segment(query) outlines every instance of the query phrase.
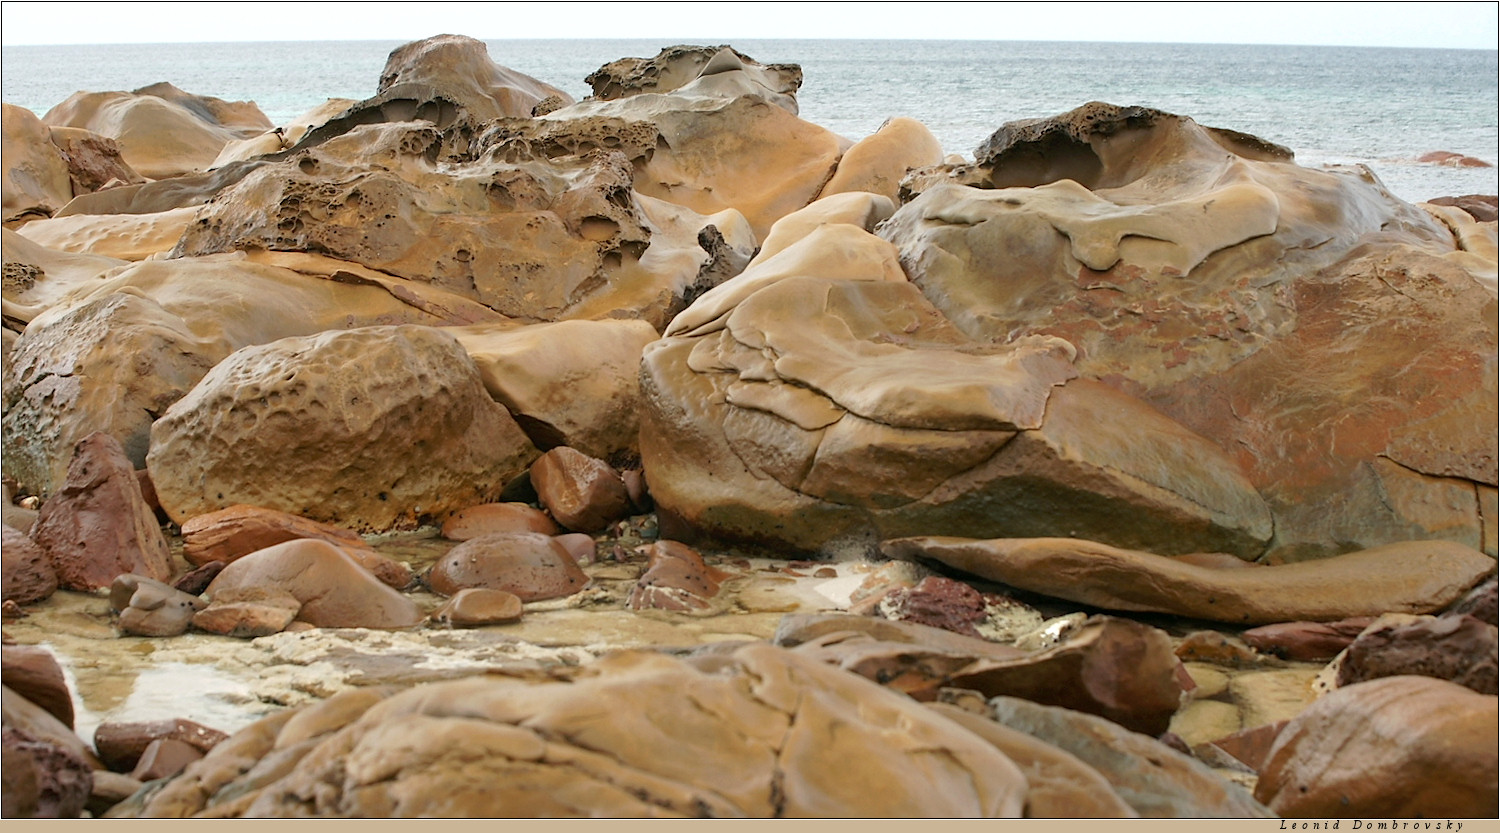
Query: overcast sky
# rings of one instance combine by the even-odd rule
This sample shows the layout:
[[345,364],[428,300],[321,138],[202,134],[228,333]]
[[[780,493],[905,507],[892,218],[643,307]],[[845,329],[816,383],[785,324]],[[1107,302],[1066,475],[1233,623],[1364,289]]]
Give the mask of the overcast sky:
[[1496,2],[1256,3],[1046,3],[596,2],[563,3],[357,2],[8,2],[1,5],[3,45],[312,40],[414,40],[440,33],[464,34],[483,39],[530,38],[644,38],[711,42],[780,38],[892,38],[1297,44],[1497,49]]

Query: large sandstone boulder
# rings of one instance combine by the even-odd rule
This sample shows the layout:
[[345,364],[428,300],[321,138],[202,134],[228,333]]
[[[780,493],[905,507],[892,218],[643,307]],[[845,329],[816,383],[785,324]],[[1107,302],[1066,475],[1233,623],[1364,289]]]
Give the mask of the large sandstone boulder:
[[1297,560],[1409,539],[1447,539],[1492,549],[1481,533],[1485,497],[1496,485],[1496,325],[1493,257],[1487,279],[1475,279],[1475,256],[1442,222],[1391,195],[1368,170],[1312,170],[1295,165],[1285,148],[1154,110],[1093,103],[1057,117],[1007,124],[978,149],[974,165],[930,169],[907,180],[913,197],[879,232],[897,246],[914,285],[963,332],[981,341],[1043,335],[1065,338],[1078,349],[1077,371],[1134,395],[1233,454],[1277,519],[1269,559]]
[[1174,552],[1220,550],[1254,558],[1271,534],[1269,513],[1234,461],[1219,448],[1132,397],[1091,380],[1075,379],[1072,346],[1058,339],[1033,337],[1002,345],[973,341],[956,329],[905,278],[888,243],[841,217],[878,220],[880,196],[831,196],[838,209],[825,215],[821,202],[781,221],[766,241],[783,247],[697,300],[643,354],[642,457],[666,535],[710,537],[828,551],[873,544],[872,536],[983,529],[995,534],[1052,530]]
[[83,128],[118,141],[124,161],[135,171],[150,179],[163,179],[208,168],[226,143],[264,132],[273,126],[252,102],[227,102],[216,98],[189,94],[167,83],[159,83],[130,92],[78,92],[43,115],[46,125]]
[[489,397],[471,360],[453,337],[433,327],[397,326],[326,332],[243,349],[223,360],[153,424],[147,464],[163,509],[177,521],[239,503],[263,506],[365,532],[413,527],[465,507],[496,498],[509,480],[522,473],[537,453],[505,409]]
[[197,213],[197,207],[183,207],[155,213],[113,215],[74,214],[30,222],[19,231],[21,235],[52,250],[138,261],[172,250]]
[[[1022,773],[993,746],[952,722],[880,686],[765,644],[751,644],[726,655],[686,661],[648,652],[623,652],[594,663],[570,682],[537,682],[486,676],[418,687],[368,704],[385,693],[355,693],[242,730],[148,800],[141,815],[404,817],[692,816],[697,817],[1012,817],[1020,815],[1028,786]],[[245,772],[275,745],[286,764],[275,775]],[[316,721],[300,718],[321,708],[326,714]]]
[[61,483],[74,445],[86,435],[102,430],[117,438],[136,467],[144,466],[151,423],[196,384],[210,368],[240,347],[332,329],[399,323],[473,323],[458,299],[429,289],[438,299],[407,291],[393,278],[386,286],[357,274],[357,265],[306,256],[291,263],[305,273],[280,266],[253,263],[239,256],[142,262],[99,282],[96,288],[38,313],[8,356],[4,372],[4,471],[39,494],[48,494]]
[[672,92],[706,78],[711,79],[701,86],[712,85],[721,90],[736,88],[741,91],[758,94],[797,114],[795,94],[802,81],[801,68],[794,64],[763,65],[728,45],[712,46],[679,45],[665,48],[652,58],[622,58],[603,66],[585,78],[597,100],[612,100],[650,93],[663,94]]
[[107,188],[142,183],[146,180],[123,160],[118,142],[83,128],[53,126],[48,131],[50,140],[58,149],[68,167],[73,197]]
[[290,597],[294,606],[295,619],[317,627],[397,629],[411,627],[422,621],[422,613],[408,597],[386,585],[337,546],[324,541],[305,539],[278,544],[243,557],[224,567],[205,592],[211,603],[197,616],[212,617],[218,606]]
[[876,132],[858,141],[843,154],[833,175],[820,192],[820,199],[836,194],[852,192],[870,192],[899,201],[900,183],[911,170],[938,165],[943,161],[943,150],[939,140],[921,123],[906,116],[887,119]]
[[60,151],[50,140],[47,126],[27,109],[6,103],[0,111],[0,133],[4,133],[0,154],[3,159],[3,176],[0,180],[0,218],[10,227],[14,224],[50,216],[72,199],[72,187],[67,164]]
[[1164,613],[1243,625],[1299,621],[1333,621],[1354,616],[1377,616],[1385,612],[1424,613],[1442,610],[1496,570],[1494,559],[1469,547],[1446,541],[1404,542],[1307,562],[1274,566],[1210,567],[1144,552],[1121,549],[1086,540],[1056,538],[977,540],[948,537],[927,537],[886,541],[881,548],[886,556],[904,560],[933,561],[1018,588],[1112,610]]
[[4,258],[3,313],[7,327],[14,327],[18,331],[43,311],[72,291],[81,287],[102,282],[110,272],[128,266],[128,260],[91,254],[62,252],[48,248],[10,229],[0,229]]
[[1341,688],[1313,703],[1280,732],[1259,775],[1255,796],[1283,817],[1495,818],[1500,809],[1497,793],[1497,699],[1447,681],[1418,676],[1394,676]]

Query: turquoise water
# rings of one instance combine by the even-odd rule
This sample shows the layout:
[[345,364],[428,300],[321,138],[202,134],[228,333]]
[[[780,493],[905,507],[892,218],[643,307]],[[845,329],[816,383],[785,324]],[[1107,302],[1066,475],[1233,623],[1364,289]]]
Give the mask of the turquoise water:
[[[1497,55],[1496,51],[1231,45],[1130,44],[975,41],[745,40],[731,45],[763,62],[798,62],[806,79],[798,96],[802,117],[855,140],[872,132],[889,116],[911,116],[929,126],[950,153],[971,155],[974,147],[1005,121],[1056,114],[1091,100],[1146,105],[1192,117],[1203,124],[1240,130],[1291,147],[1303,165],[1368,163],[1395,193],[1411,200],[1468,193],[1497,193],[1496,169],[1452,168],[1415,162],[1424,152],[1444,150],[1497,161]],[[287,121],[330,97],[363,98],[373,95],[387,55],[400,41],[5,47],[3,54],[3,99],[42,114],[77,90],[127,90],[166,80],[192,93],[256,102],[274,123]],[[489,40],[494,61],[546,81],[581,99],[590,92],[583,78],[603,64],[621,57],[654,55],[666,42],[639,40]]]

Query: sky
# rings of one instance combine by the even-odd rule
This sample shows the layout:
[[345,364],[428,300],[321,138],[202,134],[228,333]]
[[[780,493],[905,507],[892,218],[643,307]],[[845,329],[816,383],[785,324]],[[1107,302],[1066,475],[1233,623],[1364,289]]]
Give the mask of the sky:
[[646,38],[709,42],[782,38],[954,39],[1190,43],[1242,43],[1497,49],[1496,2],[1242,3],[1088,2],[1072,3],[990,2],[575,2],[190,2],[49,2],[9,0],[0,5],[2,45],[330,40],[415,40],[444,32],[491,40],[515,38]]

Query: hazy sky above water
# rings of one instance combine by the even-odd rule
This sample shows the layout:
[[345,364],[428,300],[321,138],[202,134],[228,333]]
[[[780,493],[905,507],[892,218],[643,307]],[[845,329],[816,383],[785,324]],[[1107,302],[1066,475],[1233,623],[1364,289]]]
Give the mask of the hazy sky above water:
[[774,38],[969,39],[1027,41],[1116,41],[1158,43],[1244,43],[1497,49],[1497,4],[1493,2],[1244,3],[1083,2],[1079,3],[836,2],[579,2],[575,3],[507,2],[191,2],[26,2],[10,0],[1,4],[3,45],[326,40],[414,40],[446,32],[493,40],[531,38],[648,38],[679,42],[715,42]]

